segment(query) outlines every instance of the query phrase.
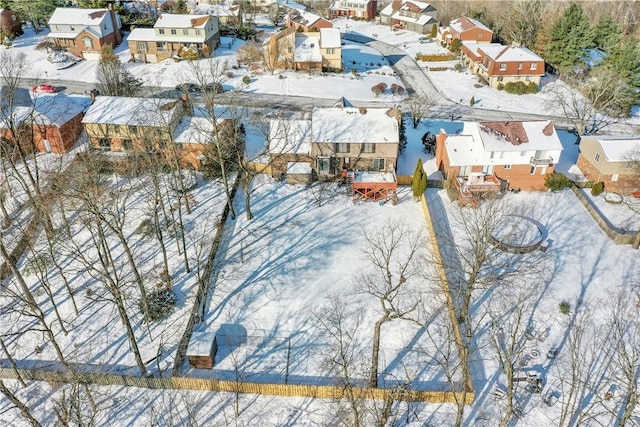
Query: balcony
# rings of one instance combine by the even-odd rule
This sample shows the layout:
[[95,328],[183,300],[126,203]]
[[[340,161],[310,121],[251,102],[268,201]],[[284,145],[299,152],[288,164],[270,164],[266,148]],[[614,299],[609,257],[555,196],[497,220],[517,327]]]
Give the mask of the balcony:
[[530,165],[535,166],[545,166],[553,164],[553,158],[549,156],[545,158],[537,158],[533,155],[530,159]]

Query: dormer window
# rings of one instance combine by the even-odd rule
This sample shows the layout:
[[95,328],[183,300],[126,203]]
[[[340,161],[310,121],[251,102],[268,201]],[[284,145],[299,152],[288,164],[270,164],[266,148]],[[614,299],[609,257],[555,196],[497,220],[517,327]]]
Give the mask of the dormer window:
[[161,28],[158,30],[159,34],[165,34],[165,29]]

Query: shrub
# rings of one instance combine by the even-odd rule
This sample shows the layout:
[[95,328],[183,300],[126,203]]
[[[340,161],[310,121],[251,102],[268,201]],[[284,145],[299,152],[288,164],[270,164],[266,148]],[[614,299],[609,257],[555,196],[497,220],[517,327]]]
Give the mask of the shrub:
[[570,314],[570,310],[571,308],[569,303],[565,301],[562,301],[559,305],[559,310],[561,314],[568,315]]
[[557,172],[553,172],[549,174],[546,174],[544,183],[546,187],[553,191],[559,191],[571,186],[571,180],[563,174]]
[[473,95],[472,98],[470,100],[470,106],[474,106],[475,102],[475,98]]
[[[160,320],[166,317],[174,308],[177,302],[177,298],[172,289],[161,288],[147,294],[147,303],[149,319],[152,321]],[[139,304],[141,311],[143,310],[142,300]]]
[[371,90],[376,97],[383,93],[386,89],[387,87],[386,83],[382,82],[375,85],[371,88]]
[[499,90],[503,90],[505,89],[505,85],[502,83],[498,83],[497,88]]
[[247,85],[250,84],[251,79],[250,78],[249,76],[245,76],[242,78],[242,82]]
[[604,190],[604,183],[602,182],[596,182],[598,183],[594,183],[591,189],[591,193],[593,196],[597,196],[601,194]]
[[47,254],[37,254],[31,258],[29,258],[25,264],[24,271],[24,276],[31,276],[39,272],[45,273],[53,263],[52,258]]
[[459,62],[455,64],[454,69],[454,70],[458,72],[462,72],[463,71],[463,67],[461,63],[460,64]]
[[396,94],[400,95],[404,93],[404,88],[394,83],[394,84],[391,85],[391,90],[392,94],[396,95]]
[[229,78],[233,78],[234,76],[234,72],[232,71],[227,71],[226,75],[228,79]]
[[416,60],[426,61],[431,62],[436,62],[451,61],[457,59],[457,56],[452,54],[433,54],[429,55],[429,54],[418,53],[417,55],[416,53]]
[[460,40],[456,38],[457,39],[453,39],[450,46],[450,51],[453,52],[457,53],[460,52],[461,42]]
[[525,93],[527,88],[527,85],[523,82],[519,81],[521,82],[510,82],[506,83],[505,87],[505,91],[509,93],[521,95]]
[[527,86],[526,93],[534,94],[538,92],[538,85],[534,82],[529,82]]

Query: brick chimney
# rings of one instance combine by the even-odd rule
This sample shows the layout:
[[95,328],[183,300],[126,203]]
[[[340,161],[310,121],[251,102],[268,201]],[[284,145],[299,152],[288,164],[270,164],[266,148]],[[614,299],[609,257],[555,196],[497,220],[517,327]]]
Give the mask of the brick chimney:
[[194,114],[193,106],[191,101],[188,95],[184,93],[181,96],[182,105],[183,109],[184,115],[191,116],[195,115]]
[[108,3],[108,11],[114,30],[115,42],[115,46],[120,45],[123,39],[121,30],[116,12],[113,9],[113,5],[112,3]]

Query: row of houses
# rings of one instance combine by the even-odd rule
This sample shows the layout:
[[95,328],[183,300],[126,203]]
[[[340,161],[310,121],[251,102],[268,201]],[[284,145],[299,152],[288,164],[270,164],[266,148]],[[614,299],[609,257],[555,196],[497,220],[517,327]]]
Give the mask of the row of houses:
[[[204,108],[194,107],[188,98],[134,98],[98,96],[89,101],[85,98],[58,94],[38,96],[26,102],[23,96],[9,108],[4,104],[0,124],[0,138],[5,145],[14,142],[11,132],[18,129],[18,137],[30,139],[33,149],[44,152],[64,153],[72,149],[83,129],[94,149],[119,156],[148,151],[166,152],[174,155],[182,167],[200,168],[204,159],[205,148],[219,131],[234,122],[222,116],[213,121]],[[270,120],[267,156],[260,160],[273,176],[303,175],[305,182],[315,179],[333,179],[354,170],[393,175],[393,186],[399,151],[400,111],[394,108],[356,108],[343,99],[333,107],[313,109],[309,118],[304,120]],[[489,192],[496,192],[511,188],[534,191],[545,190],[544,182],[546,174],[553,172],[562,154],[563,147],[553,123],[547,120],[537,121],[464,122],[460,133],[448,134],[442,130],[436,137],[434,162],[445,178],[453,181],[463,199]],[[577,165],[588,181],[604,182],[607,190],[628,194],[640,190],[640,135],[582,136]]]

